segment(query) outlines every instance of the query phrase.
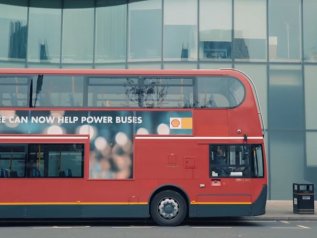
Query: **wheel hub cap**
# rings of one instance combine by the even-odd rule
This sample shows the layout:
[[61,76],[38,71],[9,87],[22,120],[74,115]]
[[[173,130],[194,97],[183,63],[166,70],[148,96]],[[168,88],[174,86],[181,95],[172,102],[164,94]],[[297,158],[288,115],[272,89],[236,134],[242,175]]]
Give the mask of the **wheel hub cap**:
[[169,198],[164,198],[166,199],[161,200],[158,207],[159,213],[163,218],[167,219],[171,219],[175,217],[178,214],[179,210],[179,206],[177,202],[173,199]]

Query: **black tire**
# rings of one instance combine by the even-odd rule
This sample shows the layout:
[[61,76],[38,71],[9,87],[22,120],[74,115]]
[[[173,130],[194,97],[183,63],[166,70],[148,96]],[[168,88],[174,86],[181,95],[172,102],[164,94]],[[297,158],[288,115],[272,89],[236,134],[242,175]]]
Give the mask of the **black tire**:
[[163,226],[175,226],[179,225],[184,222],[184,221],[187,216],[187,204],[183,196],[177,192],[170,190],[167,190],[160,192],[154,196],[151,202],[150,207],[150,213],[153,220],[156,224]]

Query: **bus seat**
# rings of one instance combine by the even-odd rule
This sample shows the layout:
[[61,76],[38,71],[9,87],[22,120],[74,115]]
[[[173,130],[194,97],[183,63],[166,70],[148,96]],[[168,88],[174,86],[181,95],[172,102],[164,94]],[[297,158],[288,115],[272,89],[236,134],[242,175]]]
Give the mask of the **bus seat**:
[[41,177],[41,175],[40,170],[36,168],[32,168],[31,175],[31,177]]
[[0,168],[0,177],[3,178],[4,178],[4,172],[3,168]]
[[67,177],[72,177],[72,170],[71,169],[67,169]]
[[14,170],[10,171],[10,177],[17,178],[18,176],[18,175],[17,171],[12,171]]
[[5,169],[4,172],[4,177],[7,177],[5,178],[9,177],[9,169]]
[[61,170],[59,173],[59,177],[66,177],[66,174],[64,170]]

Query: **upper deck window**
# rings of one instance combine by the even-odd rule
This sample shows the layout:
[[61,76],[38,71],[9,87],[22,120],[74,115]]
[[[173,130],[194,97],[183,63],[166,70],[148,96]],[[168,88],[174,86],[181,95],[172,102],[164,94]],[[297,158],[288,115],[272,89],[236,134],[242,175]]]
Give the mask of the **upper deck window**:
[[245,91],[243,86],[240,81],[233,78],[227,77],[198,77],[197,80],[198,95],[196,107],[207,108],[230,108],[238,106],[243,100],[245,95]]
[[241,104],[245,97],[245,88],[239,80],[234,78],[225,76],[179,77],[142,76],[138,77],[134,76],[129,77],[127,76],[118,77],[114,76],[96,76],[54,75],[33,75],[26,77],[0,77],[0,94],[1,100],[0,107],[34,107],[38,108],[61,107],[70,107],[77,108],[86,107],[109,108],[232,108]]
[[0,77],[0,107],[26,107],[28,106],[29,84],[29,79],[25,77],[5,76],[4,77]]
[[193,103],[193,93],[194,79],[190,78],[162,78],[146,77],[134,78],[89,78],[88,89],[88,107],[122,107],[157,108],[171,108],[175,107],[177,108],[192,107]]
[[41,75],[37,76],[39,77],[34,77],[33,82],[33,89],[32,106],[35,107],[83,107],[83,76],[59,76]]

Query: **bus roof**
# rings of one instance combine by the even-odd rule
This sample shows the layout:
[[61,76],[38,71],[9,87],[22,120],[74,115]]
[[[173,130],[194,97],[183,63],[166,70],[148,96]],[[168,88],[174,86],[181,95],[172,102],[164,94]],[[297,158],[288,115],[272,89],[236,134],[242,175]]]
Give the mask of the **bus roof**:
[[123,76],[127,75],[134,76],[144,75],[159,76],[218,76],[230,76],[238,78],[248,78],[239,71],[234,69],[207,69],[179,70],[181,69],[173,70],[169,70],[147,69],[62,69],[40,68],[0,68],[0,74],[12,75],[10,74],[19,75],[37,74],[60,75],[60,74],[67,75],[109,75]]

